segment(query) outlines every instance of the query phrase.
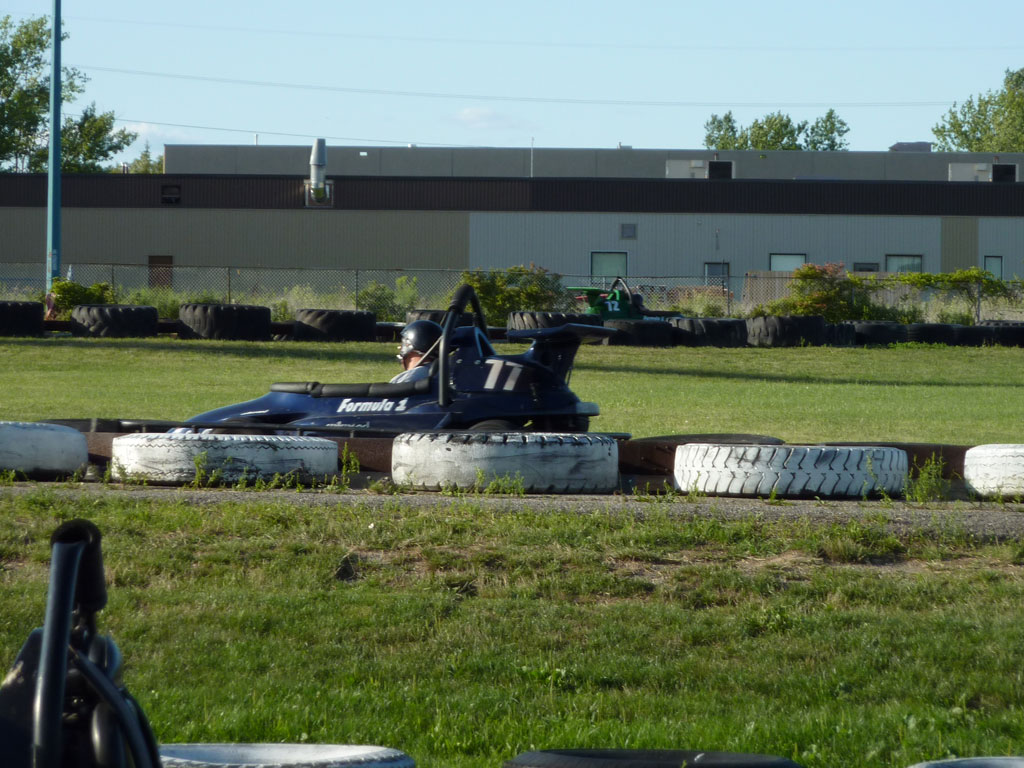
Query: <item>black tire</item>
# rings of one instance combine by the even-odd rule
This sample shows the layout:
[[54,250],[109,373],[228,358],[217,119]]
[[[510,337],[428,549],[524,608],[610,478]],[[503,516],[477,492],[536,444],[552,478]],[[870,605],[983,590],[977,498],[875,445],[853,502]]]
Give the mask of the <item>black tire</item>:
[[765,316],[751,318],[746,321],[747,329],[747,342],[750,346],[765,347],[790,347],[803,345],[820,346],[825,342],[825,322],[822,316]]
[[668,347],[673,345],[673,327],[668,323],[661,320],[628,320],[616,319],[604,321],[603,326],[617,330],[616,334],[607,338],[607,343],[613,345],[624,345],[648,347]]
[[376,317],[373,312],[323,309],[300,309],[295,312],[295,322],[292,335],[295,340],[324,341],[375,341],[377,332]]
[[887,345],[907,341],[907,326],[897,323],[886,321],[863,321],[865,322],[854,322],[855,340],[856,345]]
[[785,758],[763,755],[692,750],[573,749],[526,752],[504,762],[504,768],[678,768],[682,766],[705,765],[711,768],[801,768],[797,764]]
[[602,322],[599,315],[575,313],[516,311],[509,313],[507,320],[507,330],[529,330],[558,327],[569,323],[600,326]]
[[847,347],[852,346],[856,343],[856,333],[853,323],[843,322],[845,323],[826,324],[825,344],[829,346]]
[[268,307],[249,305],[186,303],[179,307],[179,337],[191,339],[266,341],[271,338],[271,312]]
[[672,328],[673,340],[674,344],[678,346],[694,347],[705,346],[708,341],[704,326],[700,318],[680,317],[673,317],[666,320]]
[[[419,320],[429,320],[437,323],[443,325],[446,310],[438,309],[414,309],[406,312],[405,320],[406,324]],[[469,326],[474,324],[474,317],[472,313],[462,313],[456,323],[456,327],[465,326]]]
[[1008,321],[984,321],[981,326],[991,328],[992,338],[992,343],[1003,346],[1024,347],[1024,323]]
[[0,301],[0,336],[38,336],[43,334],[45,309],[43,303],[39,302],[17,301]]
[[989,326],[977,325],[953,325],[953,344],[957,346],[978,347],[988,344],[990,345],[995,343],[995,329]]
[[703,328],[703,332],[706,338],[708,346],[728,348],[745,347],[747,343],[747,328],[745,320],[733,318],[700,318],[698,322]]
[[158,312],[155,307],[139,305],[78,305],[72,308],[70,323],[71,333],[76,336],[114,338],[147,337],[156,336],[158,332]]
[[953,345],[954,341],[954,325],[942,323],[914,323],[906,326],[907,336],[906,340],[910,342]]
[[529,426],[530,431],[541,432],[584,433],[589,431],[590,420],[588,416],[578,415],[539,417],[531,422]]

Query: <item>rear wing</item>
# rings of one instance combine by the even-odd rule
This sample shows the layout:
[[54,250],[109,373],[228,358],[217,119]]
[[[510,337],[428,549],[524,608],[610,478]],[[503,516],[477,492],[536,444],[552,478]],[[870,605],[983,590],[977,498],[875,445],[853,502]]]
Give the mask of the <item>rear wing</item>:
[[562,381],[568,382],[576,353],[583,339],[588,337],[605,338],[617,333],[613,328],[573,323],[569,323],[558,327],[541,329],[527,329],[506,331],[507,341],[512,341],[532,339],[534,344],[522,356],[550,368]]
[[616,330],[602,326],[598,326],[579,323],[568,323],[558,327],[538,329],[518,329],[506,331],[506,341],[528,340],[532,339],[536,342],[557,342],[573,340],[581,341],[588,337],[603,338],[615,335]]

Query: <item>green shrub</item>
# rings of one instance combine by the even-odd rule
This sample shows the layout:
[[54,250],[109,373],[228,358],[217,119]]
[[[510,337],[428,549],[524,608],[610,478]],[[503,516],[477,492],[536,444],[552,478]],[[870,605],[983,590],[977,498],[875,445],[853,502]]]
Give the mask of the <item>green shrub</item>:
[[378,321],[391,322],[403,322],[408,311],[416,308],[420,300],[417,277],[401,276],[396,279],[394,289],[380,283],[372,282],[365,288],[359,291],[356,298],[357,309],[374,312]]
[[530,267],[516,266],[506,270],[486,271],[463,271],[460,282],[473,286],[484,314],[492,323],[503,324],[511,311],[549,311],[564,310],[571,306],[572,298],[561,284],[561,276],[531,263]]
[[[96,283],[88,287],[63,278],[56,278],[52,281],[51,292],[54,298],[54,308],[57,319],[68,320],[73,306],[88,304],[109,304],[116,303],[117,299],[114,287],[107,283]],[[45,296],[40,296],[38,301],[45,301]]]

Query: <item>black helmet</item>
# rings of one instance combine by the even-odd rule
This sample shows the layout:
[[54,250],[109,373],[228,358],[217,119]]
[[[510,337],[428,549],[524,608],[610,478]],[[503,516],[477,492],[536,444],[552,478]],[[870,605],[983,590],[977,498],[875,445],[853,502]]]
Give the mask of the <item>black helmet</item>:
[[404,361],[407,356],[414,352],[424,355],[431,351],[442,335],[443,331],[438,323],[428,320],[417,320],[406,325],[401,332],[398,359]]

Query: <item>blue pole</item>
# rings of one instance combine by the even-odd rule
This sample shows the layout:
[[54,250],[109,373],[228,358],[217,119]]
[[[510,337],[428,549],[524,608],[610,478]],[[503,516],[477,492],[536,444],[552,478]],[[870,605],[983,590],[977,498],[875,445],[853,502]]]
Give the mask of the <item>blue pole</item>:
[[47,202],[48,216],[46,270],[46,292],[51,290],[53,278],[61,276],[60,252],[61,248],[61,42],[61,0],[53,0],[52,37],[52,63],[50,89],[50,133],[48,167],[48,195]]

